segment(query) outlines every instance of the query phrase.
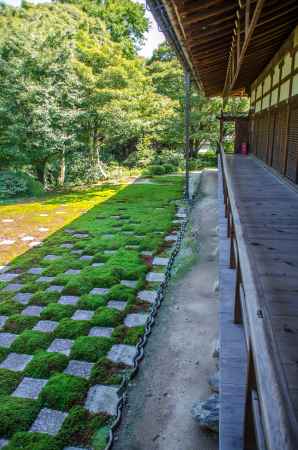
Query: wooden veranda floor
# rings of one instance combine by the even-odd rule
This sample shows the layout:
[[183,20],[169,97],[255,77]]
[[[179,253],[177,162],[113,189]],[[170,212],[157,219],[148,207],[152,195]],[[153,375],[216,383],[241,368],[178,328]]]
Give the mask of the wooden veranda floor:
[[[274,174],[261,163],[253,157],[245,157],[238,155],[226,155],[227,167],[232,184],[244,238],[248,249],[248,253],[254,275],[256,287],[264,308],[272,323],[273,334],[290,400],[297,419],[298,413],[298,270],[298,190]],[[274,406],[278,408],[278,404]]]

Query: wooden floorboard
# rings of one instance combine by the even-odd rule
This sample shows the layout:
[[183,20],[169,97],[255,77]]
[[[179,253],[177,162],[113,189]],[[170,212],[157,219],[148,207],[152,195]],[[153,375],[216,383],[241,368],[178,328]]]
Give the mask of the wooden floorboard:
[[219,240],[220,244],[219,257],[219,286],[220,308],[220,415],[220,450],[241,450],[243,446],[244,397],[245,393],[246,361],[246,353],[244,335],[242,327],[233,323],[234,299],[235,271],[230,269],[228,264],[229,248],[229,242],[227,238],[227,224],[224,215],[221,175],[219,173]]
[[291,400],[295,411],[298,412],[298,372],[297,368],[298,362],[298,192],[267,169],[253,157],[243,157],[239,155],[227,156],[228,170],[232,179],[233,187],[242,227],[249,252],[251,266],[255,268],[255,282],[264,306],[271,319],[273,334],[283,366]]

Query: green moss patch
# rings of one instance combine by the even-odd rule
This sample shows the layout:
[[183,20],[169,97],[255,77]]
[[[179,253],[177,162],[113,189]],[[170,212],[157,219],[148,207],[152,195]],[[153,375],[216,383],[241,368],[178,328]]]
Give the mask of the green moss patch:
[[114,363],[105,357],[101,357],[95,364],[92,369],[90,381],[93,384],[120,384],[122,379],[124,369],[127,370],[127,367],[123,364],[118,364]]
[[18,334],[22,333],[24,330],[33,328],[34,326],[38,321],[38,317],[28,316],[23,315],[19,314],[16,314],[9,317],[5,324],[4,329],[6,331]]
[[143,336],[145,330],[145,326],[141,326],[130,328],[129,328],[124,325],[120,325],[114,329],[112,336],[116,341],[118,343],[122,343],[128,345],[136,345],[141,337]]
[[95,450],[103,450],[105,449],[108,442],[109,434],[109,427],[105,426],[106,427],[103,427],[96,432],[92,440],[92,448]]
[[88,321],[80,320],[73,320],[66,318],[61,320],[58,327],[55,331],[55,337],[59,338],[63,338],[74,339],[80,336],[87,335],[91,326],[89,322]]
[[48,348],[52,339],[52,338],[49,334],[38,331],[26,330],[18,336],[18,337],[13,343],[11,347],[11,351],[19,353],[33,354],[36,351]]
[[77,305],[78,308],[81,309],[95,310],[99,308],[100,307],[105,306],[108,300],[104,297],[99,295],[90,295],[86,294],[82,296],[81,296],[79,301]]
[[47,320],[60,321],[61,319],[71,317],[75,310],[75,308],[71,305],[65,305],[52,303],[45,307],[44,309],[41,313],[41,318],[45,320]]
[[73,406],[78,404],[83,403],[88,387],[88,382],[84,379],[69,375],[63,374],[56,374],[51,377],[41,393],[41,399],[43,403],[46,407],[65,411],[69,409]]
[[101,357],[103,356],[109,351],[113,344],[113,340],[111,338],[103,337],[85,336],[77,338],[74,344],[71,351],[71,359],[83,360],[93,362],[97,361]]
[[53,374],[58,372],[62,372],[67,366],[68,362],[68,358],[64,354],[41,351],[41,352],[36,353],[26,368],[25,375],[30,377],[37,378],[49,378]]
[[37,305],[46,306],[50,304],[50,303],[54,303],[58,301],[60,294],[57,292],[51,292],[37,291],[32,297],[30,301],[30,304]]
[[43,433],[19,432],[12,437],[9,443],[5,448],[5,450],[61,450],[61,446],[57,443],[57,439],[47,434]]
[[92,324],[96,326],[102,326],[113,327],[118,325],[121,323],[123,314],[117,310],[109,308],[103,307],[98,309],[96,313],[92,319]]
[[62,445],[66,445],[83,446],[89,447],[92,438],[99,428],[103,426],[108,420],[107,416],[103,414],[98,414],[94,415],[89,413],[86,409],[80,406],[75,406],[70,410],[66,420],[65,420],[57,438]]
[[0,406],[1,428],[1,432],[2,436],[9,437],[17,431],[24,431],[28,430],[35,419],[39,411],[40,407],[39,403],[35,401],[30,399],[26,399],[2,395],[0,398]]
[[0,395],[7,395],[12,393],[16,388],[21,380],[22,376],[22,374],[18,372],[11,371],[7,369],[0,369]]
[[19,313],[23,309],[23,305],[20,304],[11,300],[6,300],[8,301],[2,301],[0,304],[0,315],[10,315]]

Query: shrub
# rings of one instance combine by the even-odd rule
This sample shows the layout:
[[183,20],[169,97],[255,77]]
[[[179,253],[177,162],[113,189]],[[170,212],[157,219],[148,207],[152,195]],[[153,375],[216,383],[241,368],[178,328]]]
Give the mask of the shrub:
[[70,375],[64,374],[56,374],[51,377],[48,382],[43,389],[41,393],[41,399],[43,403],[46,407],[65,411],[69,409],[73,406],[77,404],[82,403],[85,397],[88,387],[88,382],[81,378]]
[[148,167],[148,170],[150,175],[164,175],[165,173],[165,171],[164,166],[160,165],[152,165]]
[[39,320],[38,317],[28,316],[23,315],[19,314],[15,314],[15,315],[10,316],[6,322],[4,328],[5,331],[7,331],[18,334],[23,332],[24,330],[33,328],[33,327],[37,322]]
[[72,348],[71,353],[71,359],[83,360],[93,362],[97,361],[101,357],[105,355],[110,349],[113,343],[113,340],[107,337],[84,336],[77,338]]
[[22,376],[22,374],[18,372],[11,371],[7,369],[0,369],[0,395],[6,395],[10,394],[14,391],[21,380]]
[[176,171],[176,167],[174,165],[167,163],[163,165],[165,173],[167,174],[170,173],[174,173]]
[[38,331],[29,330],[22,332],[18,337],[13,343],[10,349],[15,352],[20,353],[33,354],[35,351],[45,349],[48,347],[52,339],[52,338],[49,334]]
[[90,324],[88,321],[80,320],[73,320],[66,318],[62,320],[61,321],[58,327],[55,331],[55,336],[58,338],[63,338],[74,339],[80,336],[88,334],[88,332],[90,328]]
[[40,195],[43,191],[42,185],[37,181],[33,179],[30,175],[21,172],[7,171],[0,171],[0,198],[5,198],[14,197],[22,195]]
[[81,296],[79,301],[77,305],[79,309],[84,309],[95,310],[102,306],[106,306],[107,300],[103,297],[104,296],[84,294],[86,295]]
[[25,375],[30,377],[37,378],[49,378],[53,374],[57,372],[62,372],[66,368],[68,363],[68,359],[66,355],[58,353],[54,353],[42,351],[35,354],[33,358],[28,365],[25,370]]
[[101,426],[105,424],[107,420],[107,416],[103,414],[92,415],[84,408],[80,406],[74,406],[69,412],[68,416],[65,420],[57,438],[63,447],[70,444],[77,445],[89,446],[91,438],[94,434]]
[[112,326],[110,327],[116,326],[120,324],[122,319],[122,314],[117,310],[109,308],[103,307],[98,310],[92,319],[92,323],[96,326]]
[[39,411],[40,407],[39,403],[34,400],[22,398],[13,397],[5,395],[0,396],[0,406],[1,428],[1,435],[6,437],[10,437],[17,431],[24,431],[28,430],[35,419]]
[[56,438],[53,437],[47,434],[41,433],[19,432],[14,434],[8,445],[5,448],[5,450],[39,450],[61,450],[61,448],[58,444]]

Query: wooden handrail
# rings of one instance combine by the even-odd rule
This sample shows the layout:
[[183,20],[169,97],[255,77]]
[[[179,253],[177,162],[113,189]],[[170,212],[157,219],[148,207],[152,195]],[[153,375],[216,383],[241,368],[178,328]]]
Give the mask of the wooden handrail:
[[252,356],[256,387],[246,387],[251,390],[251,399],[256,399],[252,394],[254,388],[258,396],[260,416],[267,450],[298,450],[298,429],[296,417],[290,397],[277,345],[275,340],[270,317],[270,312],[263,298],[261,285],[255,274],[248,252],[247,244],[244,236],[231,177],[229,172],[223,147],[219,146],[220,157],[224,188],[224,195],[227,200],[227,205],[229,220],[233,228],[231,238],[235,244],[234,257],[239,266],[236,270],[240,270],[241,284],[243,289],[245,306],[241,308],[241,313],[246,315],[243,321],[248,349]]

